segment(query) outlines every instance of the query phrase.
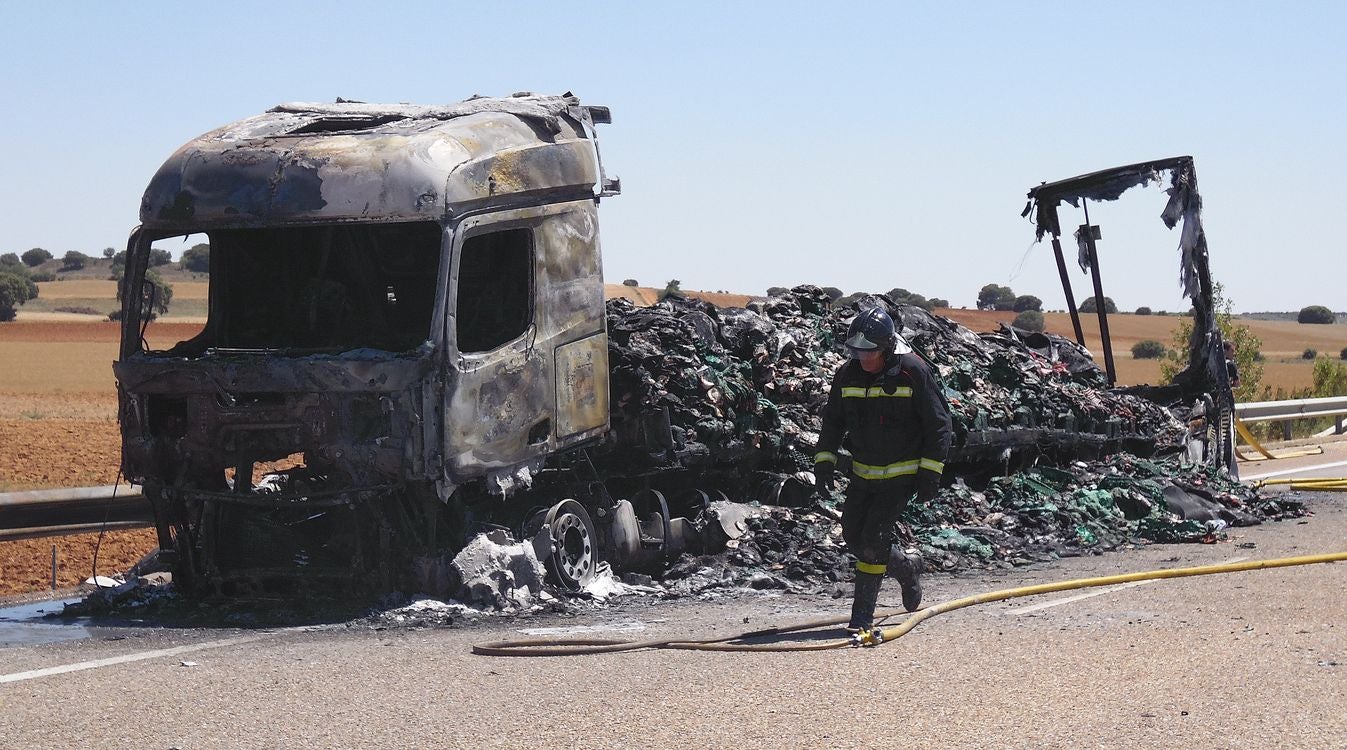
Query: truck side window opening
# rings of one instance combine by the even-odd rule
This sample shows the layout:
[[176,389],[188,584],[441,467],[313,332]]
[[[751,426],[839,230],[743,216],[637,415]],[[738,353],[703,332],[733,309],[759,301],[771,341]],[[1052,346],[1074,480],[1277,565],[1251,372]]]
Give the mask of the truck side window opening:
[[532,319],[533,257],[532,231],[528,229],[512,229],[469,237],[464,242],[460,251],[456,314],[456,338],[459,351],[465,353],[489,351],[517,337],[526,331]]

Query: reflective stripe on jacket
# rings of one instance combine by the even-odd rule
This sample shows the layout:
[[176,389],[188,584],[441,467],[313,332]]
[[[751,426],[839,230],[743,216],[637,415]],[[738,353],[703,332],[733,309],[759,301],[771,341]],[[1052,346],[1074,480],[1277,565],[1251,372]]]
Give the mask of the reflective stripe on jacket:
[[952,439],[952,424],[937,384],[927,364],[914,354],[891,354],[880,373],[873,375],[864,371],[857,360],[848,360],[835,374],[823,418],[815,461],[836,461],[835,454],[845,437],[853,457],[853,474],[864,479],[887,479],[902,476],[912,476],[923,470],[942,473]]

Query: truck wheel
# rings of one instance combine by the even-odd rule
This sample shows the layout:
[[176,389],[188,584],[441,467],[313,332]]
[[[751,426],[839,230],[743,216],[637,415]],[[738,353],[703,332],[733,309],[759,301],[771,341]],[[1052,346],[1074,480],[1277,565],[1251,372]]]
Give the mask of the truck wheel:
[[546,524],[550,530],[553,550],[546,561],[547,568],[564,588],[573,591],[580,590],[593,579],[597,566],[596,543],[597,536],[591,517],[579,502],[569,499],[558,503],[550,509],[546,517]]

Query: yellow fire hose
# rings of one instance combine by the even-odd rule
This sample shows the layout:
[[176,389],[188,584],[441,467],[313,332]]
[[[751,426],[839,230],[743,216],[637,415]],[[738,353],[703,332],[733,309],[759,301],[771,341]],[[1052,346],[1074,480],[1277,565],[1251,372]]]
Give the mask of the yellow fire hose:
[[1266,449],[1254,436],[1243,421],[1235,418],[1235,428],[1239,435],[1253,448],[1261,455],[1257,456],[1248,456],[1242,453],[1236,445],[1235,452],[1239,459],[1249,462],[1273,459],[1298,457],[1323,454],[1324,450],[1321,446],[1315,446],[1311,448],[1286,450],[1275,454]]
[[1347,478],[1288,478],[1284,479],[1273,479],[1257,480],[1251,483],[1253,487],[1259,488],[1270,485],[1285,485],[1294,490],[1323,491],[1347,491]]
[[[1343,561],[1347,561],[1347,552],[1151,571],[1073,580],[1005,589],[948,601],[920,610],[895,627],[874,629],[851,638],[831,639],[814,643],[778,643],[758,644],[736,643],[744,639],[770,636],[843,624],[847,618],[831,618],[784,627],[753,631],[720,638],[675,640],[535,639],[491,642],[473,645],[473,654],[496,656],[558,656],[608,653],[641,649],[672,649],[712,651],[761,652],[815,651],[858,646],[873,646],[902,637],[922,622],[939,614],[975,605],[1022,597],[1083,588],[1106,586],[1141,581],[1227,573]],[[880,621],[903,613],[898,610],[885,610],[880,613]]]

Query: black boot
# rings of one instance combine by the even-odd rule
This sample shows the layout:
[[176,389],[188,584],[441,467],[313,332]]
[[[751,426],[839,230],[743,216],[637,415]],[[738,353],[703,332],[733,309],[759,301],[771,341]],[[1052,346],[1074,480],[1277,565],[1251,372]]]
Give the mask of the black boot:
[[873,628],[873,618],[879,592],[883,579],[883,574],[864,573],[857,571],[855,575],[855,594],[853,600],[851,618],[846,630],[852,633],[869,630]]
[[917,610],[922,600],[922,589],[919,578],[922,565],[920,558],[908,557],[899,546],[893,545],[890,550],[890,558],[887,571],[896,578],[901,585],[902,602],[906,611],[913,612]]

